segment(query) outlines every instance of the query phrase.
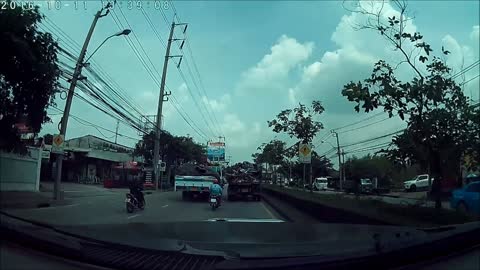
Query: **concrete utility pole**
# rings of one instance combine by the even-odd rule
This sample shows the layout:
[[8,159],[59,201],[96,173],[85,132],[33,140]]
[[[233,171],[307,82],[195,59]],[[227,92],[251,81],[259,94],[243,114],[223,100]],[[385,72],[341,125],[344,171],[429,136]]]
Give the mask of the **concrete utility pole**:
[[342,150],[342,165],[343,163],[342,170],[342,174],[343,178],[342,178],[344,182],[346,179],[346,175],[345,160],[345,153],[343,149]]
[[342,171],[343,167],[341,159],[341,154],[339,140],[338,133],[332,130],[332,132],[336,138],[337,144],[337,150],[339,165],[339,186],[340,190],[343,190],[343,175]]
[[117,143],[117,139],[119,126],[119,120],[117,120],[116,128],[115,135],[115,143]]
[[[83,61],[85,57],[88,46],[96,25],[99,18],[106,16],[109,12],[109,8],[112,8],[110,3],[104,8],[103,8],[96,13],[82,48],[78,59],[76,65],[67,95],[65,107],[61,121],[60,134],[61,135],[65,136],[68,122],[69,114],[74,93],[75,88],[81,74],[82,69],[84,64]],[[56,161],[56,169],[57,169],[55,182],[54,187],[54,199],[57,200],[63,199],[61,197],[60,189],[62,173],[63,154],[58,154]],[[107,9],[106,13],[102,15],[102,10]]]
[[[175,26],[185,25],[184,34],[187,28],[187,23],[178,23],[172,22],[172,23],[168,40],[166,50],[161,81],[159,98],[155,130],[154,157],[153,163],[155,184],[155,190],[157,190],[159,186],[159,163],[160,139],[162,127],[161,128],[162,120],[162,114],[163,102],[169,100],[164,100],[164,96],[170,95],[171,93],[165,94],[165,84],[168,65],[169,59],[175,57],[181,57],[177,67],[178,69],[182,59],[181,55],[170,56],[170,52],[172,41],[183,40],[182,44],[180,47],[181,50],[185,41],[184,39],[173,39],[173,37]],[[160,182],[160,191],[162,188]]]

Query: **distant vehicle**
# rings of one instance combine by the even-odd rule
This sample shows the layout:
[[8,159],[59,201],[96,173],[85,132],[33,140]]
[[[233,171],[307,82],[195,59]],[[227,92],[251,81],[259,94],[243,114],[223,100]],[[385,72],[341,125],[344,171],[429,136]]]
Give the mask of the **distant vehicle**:
[[253,172],[248,173],[245,171],[236,171],[232,174],[227,174],[228,187],[227,192],[228,196],[228,200],[231,201],[240,198],[246,199],[248,198],[252,198],[256,201],[261,201],[260,192],[260,181],[254,177],[255,173]]
[[[368,194],[373,193],[373,185],[372,181],[368,178],[362,178],[358,180],[358,182],[354,180],[345,180],[343,187],[346,193],[361,193]],[[359,184],[357,187],[357,183]]]
[[325,177],[320,177],[315,179],[313,184],[314,190],[326,190],[328,185],[328,179]]
[[469,213],[480,216],[480,181],[471,182],[462,188],[454,190],[451,197],[450,201],[450,205],[452,208],[465,213]]
[[[414,179],[410,180],[404,182],[404,185],[405,191],[409,191],[414,192],[421,189],[428,189],[429,185],[429,175],[427,174],[423,174],[421,175],[417,175]],[[431,180],[433,183],[433,178]]]
[[216,178],[212,176],[175,176],[175,182],[174,191],[182,191],[182,199],[186,199],[190,197],[199,196],[206,196],[207,198],[210,193],[210,187],[213,183]]

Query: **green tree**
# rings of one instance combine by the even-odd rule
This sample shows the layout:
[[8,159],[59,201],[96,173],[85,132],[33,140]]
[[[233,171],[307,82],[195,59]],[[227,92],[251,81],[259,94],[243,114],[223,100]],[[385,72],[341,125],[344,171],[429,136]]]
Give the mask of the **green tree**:
[[52,145],[53,143],[53,135],[51,134],[46,134],[43,136],[44,142],[47,145]]
[[[452,77],[451,69],[446,65],[442,59],[432,55],[433,49],[423,40],[423,36],[419,32],[411,33],[406,31],[407,13],[407,4],[402,1],[393,1],[394,6],[399,10],[399,14],[386,18],[381,8],[376,10],[367,10],[360,4],[355,11],[368,16],[366,23],[358,28],[373,30],[380,34],[403,57],[403,61],[392,65],[383,60],[378,61],[374,66],[371,76],[360,82],[350,82],[343,87],[342,93],[349,101],[357,103],[354,108],[358,113],[362,107],[365,112],[369,112],[380,107],[392,117],[397,116],[407,123],[408,128],[393,140],[396,149],[387,152],[387,156],[393,160],[403,162],[407,159],[417,162],[434,176],[452,177],[459,172],[459,164],[464,153],[471,148],[476,137],[473,133],[477,129],[473,120],[474,108],[470,105],[461,88]],[[401,82],[395,74],[399,64],[407,64],[415,74],[409,81]],[[442,54],[447,56],[450,52],[442,47]]]
[[[166,131],[162,131],[160,143],[160,149],[159,151],[161,159],[169,164],[176,164],[177,161],[187,162],[192,161],[203,162],[206,153],[204,146],[196,143],[189,137],[175,136]],[[154,140],[155,136],[153,131],[149,133],[144,135],[140,141],[135,145],[134,155],[143,156],[146,163],[151,167],[153,162]]]
[[[324,109],[320,101],[313,101],[311,108],[299,103],[299,107],[292,109],[283,110],[277,115],[275,120],[267,121],[269,127],[272,127],[273,131],[277,133],[286,133],[292,138],[296,138],[303,143],[311,143],[313,139],[322,128],[323,130],[323,124],[319,121],[314,120],[314,117],[323,113]],[[293,112],[293,119],[289,118]]]
[[[274,168],[279,165],[283,164],[285,157],[285,146],[286,146],[285,142],[278,140],[273,140],[268,143],[263,144],[256,149],[260,151],[252,155],[256,164],[267,163],[270,167],[272,164]],[[273,173],[276,173],[275,169]]]
[[[0,149],[8,151],[24,151],[24,146],[20,139],[19,131],[14,127],[15,123],[24,122],[34,134],[39,132],[43,123],[50,121],[46,110],[53,102],[54,95],[58,87],[59,69],[57,63],[57,45],[50,34],[39,31],[37,27],[44,17],[39,11],[38,7],[31,9],[24,9],[18,5],[14,8],[0,9],[0,131]],[[9,1],[5,4],[9,6]]]
[[[275,133],[286,133],[292,138],[296,138],[299,143],[310,144],[315,136],[323,129],[323,125],[320,121],[314,120],[315,116],[319,116],[325,111],[320,101],[313,101],[310,108],[300,103],[297,108],[284,110],[279,113],[273,121],[267,121],[268,126],[272,128]],[[297,149],[293,150],[289,149],[286,154],[291,157],[295,150],[295,154],[298,148],[298,143],[296,143]],[[311,186],[309,191],[313,192],[312,186]],[[290,118],[293,112],[293,119]],[[312,166],[311,168],[311,176],[313,168]]]

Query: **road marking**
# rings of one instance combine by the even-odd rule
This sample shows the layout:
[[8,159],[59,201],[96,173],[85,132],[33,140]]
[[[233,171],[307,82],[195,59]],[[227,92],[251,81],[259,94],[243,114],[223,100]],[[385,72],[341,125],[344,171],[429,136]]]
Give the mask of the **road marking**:
[[140,214],[136,214],[134,215],[128,216],[127,219],[136,218],[134,217],[140,216]]
[[267,208],[263,202],[260,202],[263,207],[266,211],[271,217],[272,219],[276,219],[276,218],[271,211]]
[[168,205],[164,205],[164,206],[161,207],[164,208],[168,207]]

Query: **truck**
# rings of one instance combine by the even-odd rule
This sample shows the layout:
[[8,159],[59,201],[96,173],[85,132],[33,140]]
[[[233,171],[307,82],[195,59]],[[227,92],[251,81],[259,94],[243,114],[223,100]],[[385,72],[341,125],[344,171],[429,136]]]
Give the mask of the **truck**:
[[220,176],[216,173],[211,170],[207,167],[202,165],[190,164],[185,164],[180,166],[176,172],[175,177],[174,191],[182,191],[182,199],[185,200],[190,198],[199,197],[208,199],[210,194],[210,187],[216,179],[220,181]]
[[374,193],[374,189],[372,181],[368,178],[361,178],[356,181],[354,180],[348,179],[344,181],[343,186],[344,189],[346,193],[357,193],[369,194]]
[[409,191],[414,192],[418,190],[428,190],[429,186],[429,182],[433,182],[433,178],[429,180],[430,176],[427,174],[421,174],[410,180],[404,182],[404,187],[405,191]]
[[227,193],[229,202],[240,198],[245,199],[252,198],[256,201],[261,201],[260,190],[260,181],[254,176],[258,173],[253,170],[245,170],[242,169],[226,175],[227,180],[228,184]]

